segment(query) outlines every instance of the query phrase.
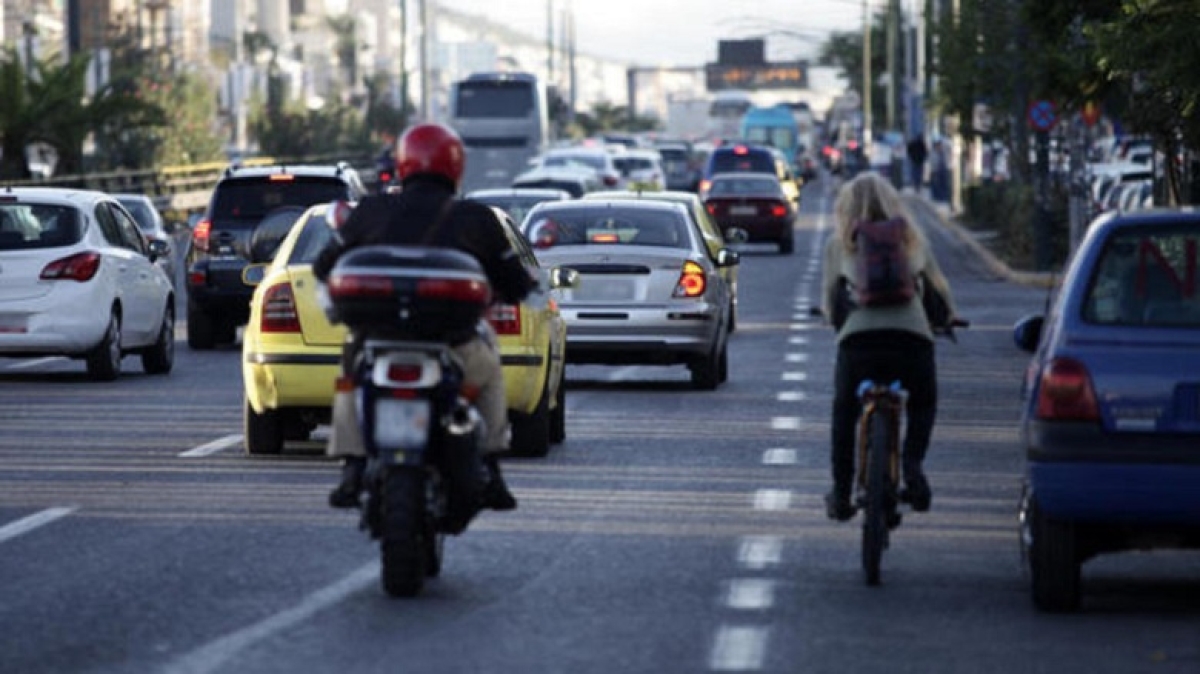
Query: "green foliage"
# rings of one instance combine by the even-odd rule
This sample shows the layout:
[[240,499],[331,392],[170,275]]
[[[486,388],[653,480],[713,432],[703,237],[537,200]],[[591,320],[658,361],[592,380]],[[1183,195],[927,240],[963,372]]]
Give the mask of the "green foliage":
[[256,105],[250,121],[250,130],[257,140],[261,154],[283,158],[318,156],[350,152],[368,154],[373,150],[371,135],[364,123],[362,114],[355,108],[342,104],[328,104],[320,109],[306,109],[297,104],[276,106]]
[[[1036,260],[1035,222],[1038,216],[1034,189],[1030,185],[1012,182],[988,182],[968,186],[965,191],[963,221],[972,229],[988,235],[984,240],[994,254],[1015,270],[1033,270],[1037,269]],[[1059,268],[1065,262],[1068,252],[1069,225],[1066,192],[1057,191],[1052,195],[1049,215],[1052,268]]]
[[[822,46],[818,56],[818,64],[840,67],[845,74],[850,87],[861,94],[865,93],[863,83],[863,35],[861,30],[852,32],[834,32]],[[873,16],[870,33],[871,37],[871,111],[873,119],[881,122],[885,119],[887,107],[887,92],[882,75],[887,71],[886,32],[887,8],[879,8]]]
[[617,105],[605,101],[601,101],[594,105],[591,111],[577,113],[575,118],[576,130],[570,135],[577,135],[581,137],[587,137],[610,131],[618,131],[635,132],[655,130],[662,127],[658,119],[652,117],[634,116],[631,120],[627,106]]

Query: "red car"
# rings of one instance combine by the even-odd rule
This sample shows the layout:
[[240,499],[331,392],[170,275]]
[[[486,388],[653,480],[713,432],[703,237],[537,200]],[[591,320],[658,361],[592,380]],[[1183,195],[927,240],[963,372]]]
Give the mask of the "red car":
[[744,230],[748,235],[748,242],[768,241],[778,243],[780,254],[791,254],[794,249],[794,236],[793,227],[796,215],[795,209],[785,194],[779,181],[772,173],[724,173],[713,175],[704,200],[706,209],[724,231],[734,227]]

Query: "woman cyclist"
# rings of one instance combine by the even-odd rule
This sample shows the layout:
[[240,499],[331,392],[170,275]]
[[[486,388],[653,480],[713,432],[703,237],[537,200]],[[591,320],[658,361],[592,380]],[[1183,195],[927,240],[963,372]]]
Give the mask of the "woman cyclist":
[[898,191],[879,174],[867,171],[842,185],[835,201],[835,229],[825,246],[822,286],[822,308],[837,330],[837,350],[832,421],[832,463],[833,489],[825,498],[828,517],[842,522],[851,519],[856,511],[851,499],[855,459],[856,424],[861,410],[856,388],[864,378],[887,383],[899,380],[907,391],[907,426],[902,453],[904,488],[902,496],[916,512],[928,511],[931,503],[931,491],[922,466],[931,437],[936,413],[937,393],[933,333],[918,291],[910,301],[888,306],[851,306],[847,289],[862,283],[856,238],[857,224],[899,219],[906,223],[902,239],[909,272],[922,283],[928,283],[945,300],[952,318],[955,314],[950,288],[933,255],[927,240],[913,221]]

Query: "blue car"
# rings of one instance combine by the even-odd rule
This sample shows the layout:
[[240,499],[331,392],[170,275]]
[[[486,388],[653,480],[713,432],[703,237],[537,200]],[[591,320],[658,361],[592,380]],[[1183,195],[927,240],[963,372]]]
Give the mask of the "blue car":
[[1018,346],[1034,354],[1025,378],[1021,436],[1027,459],[1026,486],[1021,508],[1021,542],[1030,570],[1034,603],[1041,611],[1076,611],[1081,605],[1081,564],[1099,554],[1132,549],[1200,548],[1200,211],[1165,210],[1105,215],[1094,222],[1073,258],[1050,315],[1022,318],[1013,332]]

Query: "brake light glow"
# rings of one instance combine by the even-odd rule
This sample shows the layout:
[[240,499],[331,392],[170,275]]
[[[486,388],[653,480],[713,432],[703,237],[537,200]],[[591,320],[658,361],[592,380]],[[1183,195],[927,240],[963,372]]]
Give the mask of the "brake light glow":
[[1070,358],[1056,358],[1044,367],[1039,385],[1036,412],[1037,418],[1047,420],[1098,421],[1100,415],[1090,375],[1086,367],[1078,361]]
[[212,224],[210,218],[203,218],[197,222],[194,228],[192,237],[194,247],[201,252],[208,252],[211,232],[211,228]]
[[403,363],[393,362],[388,365],[386,376],[389,382],[398,383],[414,383],[420,381],[422,377],[424,369],[421,363]]
[[268,288],[263,295],[260,329],[263,333],[297,333],[302,332],[291,286],[285,282]]
[[743,145],[738,145],[733,148],[733,153],[736,155],[747,155],[749,151],[747,147]]
[[486,304],[490,303],[491,295],[490,287],[486,282],[473,279],[441,279],[427,278],[418,280],[416,291],[417,297],[429,299],[438,299]]
[[295,180],[295,176],[292,174],[272,174],[269,178],[269,182],[290,182]]
[[703,267],[694,261],[689,260],[684,263],[680,276],[673,294],[677,298],[691,298],[704,295],[706,287],[706,277]]
[[718,206],[714,203],[709,203],[704,206],[710,215],[716,216],[718,211]]
[[205,268],[199,267],[194,267],[189,271],[188,278],[188,282],[189,286],[204,286],[207,282],[207,272]]
[[614,233],[598,233],[591,235],[590,240],[593,243],[602,243],[606,244],[611,243],[618,243],[619,239],[618,235]]
[[329,293],[331,298],[359,297],[386,297],[394,294],[394,287],[392,279],[386,276],[352,275],[335,274],[330,277],[328,284]]
[[97,252],[87,251],[53,261],[46,265],[40,273],[40,279],[47,280],[68,280],[80,282],[86,282],[94,277],[99,268],[101,257]]
[[787,206],[781,203],[778,203],[771,206],[771,213],[772,217],[778,218],[782,218],[786,216],[788,212]]
[[711,180],[706,179],[702,179],[699,183],[698,191],[702,194],[707,192],[711,186]]
[[489,311],[487,317],[493,328],[498,335],[519,335],[521,331],[521,323],[520,310],[518,306],[509,304],[499,304],[492,307]]

